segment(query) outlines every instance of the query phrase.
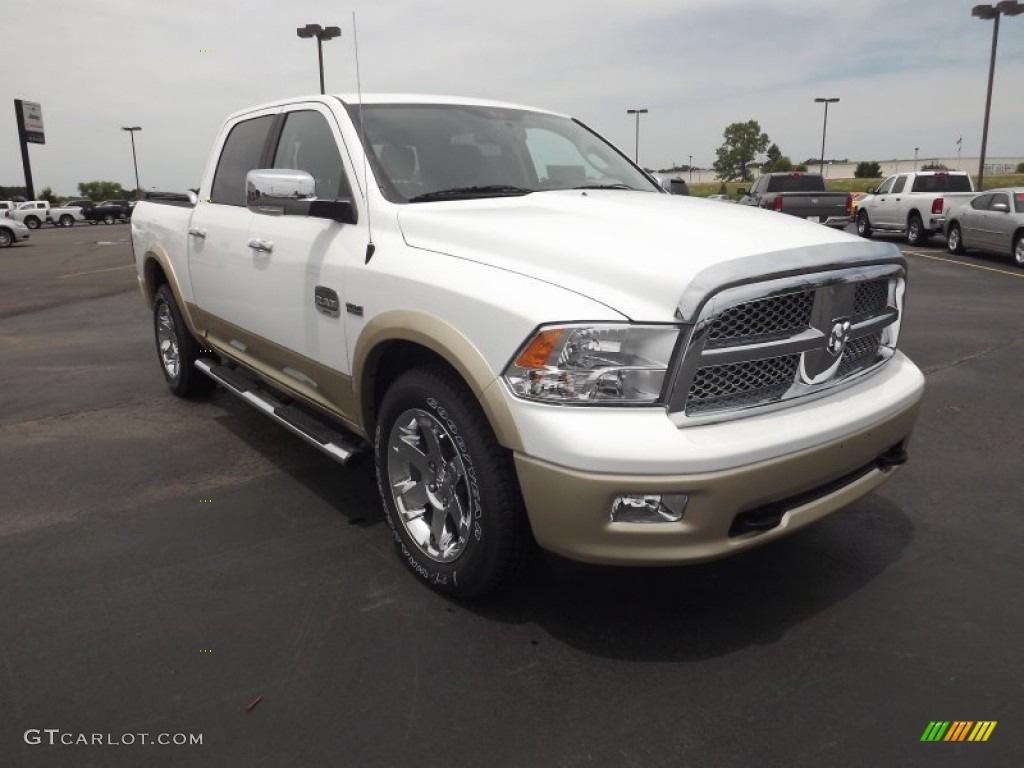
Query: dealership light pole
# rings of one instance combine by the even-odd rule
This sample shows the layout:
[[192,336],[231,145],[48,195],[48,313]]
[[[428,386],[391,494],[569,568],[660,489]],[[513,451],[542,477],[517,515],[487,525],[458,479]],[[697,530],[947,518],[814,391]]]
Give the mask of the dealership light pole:
[[639,165],[638,160],[639,134],[639,127],[640,115],[648,113],[647,107],[642,109],[627,109],[626,114],[632,114],[636,116],[635,139],[635,145],[634,162]]
[[297,28],[297,36],[301,38],[308,38],[315,37],[317,41],[320,82],[320,93],[325,94],[323,61],[322,52],[322,42],[328,40],[341,36],[341,30],[338,26],[322,27],[318,24],[307,24],[305,27]]
[[820,173],[824,178],[824,162],[827,125],[828,104],[841,101],[838,97],[817,97],[813,100],[817,103],[824,103],[824,109],[823,132],[820,167]]
[[130,133],[132,149],[134,170],[135,174],[136,185],[135,192],[136,200],[139,200],[141,196],[138,174],[136,153],[134,139],[134,132],[142,129],[138,126],[133,126],[131,127],[122,127],[121,130],[126,131]]
[[693,168],[692,161],[693,155],[692,157],[692,153],[689,157],[689,165],[688,163],[689,171],[689,180],[692,185]]
[[990,19],[994,21],[987,92],[984,116],[982,140],[979,167],[977,189],[983,190],[984,168],[987,146],[987,141],[994,73],[1000,17],[1001,15],[1014,16],[1024,13],[1024,4],[1015,0],[1005,0],[994,5],[977,5],[972,8],[971,15],[984,20]]
[[918,163],[918,159],[919,147],[915,147],[914,150],[914,169],[915,173],[917,171]]

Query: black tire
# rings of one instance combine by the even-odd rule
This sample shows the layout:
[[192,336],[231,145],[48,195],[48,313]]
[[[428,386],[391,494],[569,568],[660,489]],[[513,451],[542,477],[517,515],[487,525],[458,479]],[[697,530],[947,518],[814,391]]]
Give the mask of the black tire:
[[956,255],[964,253],[965,249],[963,243],[961,227],[956,223],[952,223],[947,232],[947,249],[949,253]]
[[109,225],[113,224],[115,220],[114,216],[111,214],[105,214],[102,219],[104,224]]
[[1016,233],[1013,241],[1011,254],[1016,265],[1021,268],[1024,268],[1024,230]]
[[62,227],[72,227],[74,224],[74,219],[72,215],[68,214],[62,214],[59,219],[59,225]]
[[[158,358],[168,386],[175,395],[185,398],[201,395],[213,389],[215,382],[194,367],[194,363],[200,357],[198,344],[188,330],[177,306],[173,293],[165,283],[157,291],[154,303],[154,333]],[[171,361],[174,357],[178,358],[176,364]]]
[[41,220],[34,216],[29,216],[24,219],[24,223],[27,228],[34,230],[40,228],[41,224]]
[[[510,457],[500,445],[474,396],[454,373],[440,365],[413,369],[401,375],[386,392],[380,409],[375,438],[375,459],[378,488],[398,556],[407,567],[436,590],[461,598],[476,597],[507,583],[522,569],[532,541]],[[398,505],[413,513],[404,515]]]
[[13,235],[10,230],[4,228],[0,228],[0,248],[10,247],[14,240]]
[[932,233],[925,229],[919,214],[915,213],[910,214],[907,225],[907,243],[912,246],[920,246],[926,244]]
[[865,238],[871,238],[872,234],[872,230],[868,216],[866,211],[862,210],[858,212],[856,220],[856,226],[858,235]]

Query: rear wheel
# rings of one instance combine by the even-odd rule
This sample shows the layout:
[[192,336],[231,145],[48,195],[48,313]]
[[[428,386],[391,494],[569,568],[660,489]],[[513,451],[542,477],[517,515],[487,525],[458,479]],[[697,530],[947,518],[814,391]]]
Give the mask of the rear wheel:
[[39,228],[41,224],[41,220],[34,216],[29,216],[24,219],[24,223],[27,228],[34,230]]
[[873,235],[867,212],[862,210],[858,212],[856,220],[856,227],[859,235],[865,238],[869,238]]
[[1024,268],[1024,231],[1020,231],[1015,236],[1012,253],[1015,262],[1018,267]]
[[908,219],[907,234],[907,241],[909,245],[914,246],[924,245],[930,236],[930,232],[925,229],[919,214],[913,212]]
[[199,357],[199,346],[186,327],[172,292],[165,283],[157,291],[154,303],[154,329],[157,351],[165,379],[172,392],[179,397],[191,397],[209,392],[214,386],[214,381],[195,368],[195,362]]
[[69,214],[62,214],[59,219],[59,225],[63,227],[69,227],[73,226],[74,222],[74,218]]
[[111,214],[105,214],[102,219],[104,224],[109,225],[113,224],[115,220],[114,216]]
[[429,366],[410,370],[395,381],[383,398],[375,438],[375,457],[378,488],[399,557],[406,566],[435,589],[460,597],[476,597],[506,582],[519,571],[527,554],[529,531],[509,456],[499,445],[475,397],[455,374],[441,366]]
[[963,245],[961,228],[957,223],[951,224],[947,234],[947,250],[952,254],[962,254],[965,250]]

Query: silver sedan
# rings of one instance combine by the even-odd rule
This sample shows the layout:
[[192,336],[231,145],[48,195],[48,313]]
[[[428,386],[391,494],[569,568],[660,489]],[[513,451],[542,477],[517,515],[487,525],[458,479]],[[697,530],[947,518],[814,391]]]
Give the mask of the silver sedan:
[[19,241],[28,239],[30,236],[30,231],[22,222],[11,218],[4,217],[0,219],[0,248],[7,247]]
[[966,202],[954,207],[947,213],[945,227],[948,251],[958,255],[968,248],[991,251],[1003,255],[1010,255],[1018,266],[1024,268],[1024,187],[987,190]]

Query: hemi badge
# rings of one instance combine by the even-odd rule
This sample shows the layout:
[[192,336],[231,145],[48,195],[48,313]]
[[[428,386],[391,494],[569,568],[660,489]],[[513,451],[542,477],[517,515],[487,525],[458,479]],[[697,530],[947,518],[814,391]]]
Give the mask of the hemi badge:
[[362,316],[364,312],[363,306],[348,302],[346,302],[346,311],[350,314],[358,316]]

